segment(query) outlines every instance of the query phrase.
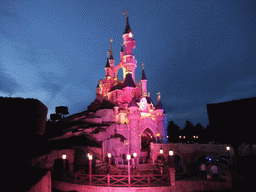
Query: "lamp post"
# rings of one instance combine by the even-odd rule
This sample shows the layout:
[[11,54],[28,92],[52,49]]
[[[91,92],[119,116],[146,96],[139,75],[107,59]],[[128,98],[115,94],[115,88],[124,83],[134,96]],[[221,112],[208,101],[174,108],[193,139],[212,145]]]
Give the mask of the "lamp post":
[[65,179],[65,160],[67,156],[65,155],[67,154],[63,154],[62,156],[63,162],[63,179]]
[[135,171],[136,169],[136,161],[137,153],[133,153],[135,166]]
[[157,136],[157,140],[156,143],[159,143],[160,138],[159,140],[159,138],[160,134],[158,133],[155,135]]
[[173,167],[173,154],[174,154],[172,150],[170,151],[169,152],[170,159],[171,167],[172,169]]
[[160,150],[161,157],[161,161],[163,161],[163,151],[162,146]]
[[93,159],[92,155],[88,155],[89,161],[89,170],[90,182],[90,186],[92,182],[92,157]]
[[130,165],[131,155],[128,154],[127,156],[128,164],[128,184],[130,188],[131,179],[130,181]]
[[110,167],[111,157],[111,153],[108,153],[108,173],[110,171]]
[[230,150],[230,146],[226,146],[226,150],[228,151],[228,158],[230,156],[229,152]]

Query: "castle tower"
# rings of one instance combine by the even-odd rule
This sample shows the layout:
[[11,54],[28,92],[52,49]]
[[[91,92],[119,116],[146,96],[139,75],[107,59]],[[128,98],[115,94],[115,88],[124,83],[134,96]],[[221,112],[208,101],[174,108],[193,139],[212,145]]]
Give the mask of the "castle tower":
[[135,59],[135,58],[132,53],[132,49],[135,49],[135,43],[134,36],[130,27],[129,22],[128,15],[128,11],[126,14],[126,27],[123,36],[125,48],[125,54],[123,57],[123,77],[125,80],[126,75],[129,71],[129,69],[131,70],[132,74],[132,78],[135,83],[135,70],[137,66],[137,62]]
[[166,127],[167,125],[166,114],[164,114],[164,109],[161,103],[160,98],[160,92],[156,94],[158,95],[157,99],[157,104],[156,104],[154,112],[155,112],[155,119],[157,123],[157,134],[159,134],[158,139],[157,137],[158,142],[166,143],[167,141],[167,132]]
[[[111,37],[110,41],[111,43],[110,54],[109,61],[111,69],[115,68],[114,67],[114,60],[112,46],[113,39]],[[113,77],[113,74],[111,74],[111,77]]]
[[105,70],[106,74],[105,79],[110,79],[111,77],[111,73],[112,69],[111,69],[108,57],[109,57],[109,52],[108,50],[107,58],[106,67],[105,65]]
[[144,63],[142,63],[142,76],[141,80],[142,88],[142,93],[143,97],[145,95],[147,95],[147,81],[144,69]]
[[140,139],[138,125],[139,125],[140,113],[137,111],[139,111],[139,107],[136,102],[135,98],[133,97],[131,101],[128,106],[129,111],[128,115],[128,119],[130,123],[129,123],[128,127],[129,133],[129,137],[131,138],[130,145],[130,149],[129,153],[132,154],[136,152],[138,155],[139,157],[140,151]]
[[120,62],[124,61],[123,60],[124,53],[123,48],[123,42],[121,45],[120,58]]
[[96,88],[96,99],[99,100],[100,100],[100,96],[101,96],[99,84],[98,84]]

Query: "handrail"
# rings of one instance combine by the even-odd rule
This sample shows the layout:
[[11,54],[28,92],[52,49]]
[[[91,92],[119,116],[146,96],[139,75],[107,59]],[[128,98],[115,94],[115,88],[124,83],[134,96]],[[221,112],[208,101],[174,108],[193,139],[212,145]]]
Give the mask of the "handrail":
[[[130,186],[128,181],[129,175],[108,175],[110,174],[104,175],[91,175],[91,185],[97,186],[120,187],[141,187],[162,186],[170,186],[170,174],[168,173],[166,174],[160,174],[134,175],[130,175],[130,179],[131,181]],[[86,185],[90,185],[90,175],[88,174],[78,173],[78,172],[74,174],[74,179],[68,181],[72,183]]]

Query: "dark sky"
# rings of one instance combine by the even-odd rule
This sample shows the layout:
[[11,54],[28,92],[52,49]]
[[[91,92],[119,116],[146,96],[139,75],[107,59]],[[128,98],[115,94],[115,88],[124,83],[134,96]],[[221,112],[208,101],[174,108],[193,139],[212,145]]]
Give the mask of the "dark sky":
[[256,0],[165,0],[157,1],[119,0],[105,1],[95,0],[91,1],[79,0],[14,0],[6,1],[0,0],[0,96],[36,98],[43,102],[48,108],[48,115],[55,112],[55,106],[68,106],[71,114],[85,110],[94,99],[98,80],[104,78],[107,52],[110,48],[110,38],[113,37],[113,49],[116,66],[120,59],[120,48],[126,20],[122,12],[129,8],[129,19],[136,43],[134,54],[137,60],[136,81],[140,80],[142,67],[140,63],[144,62],[148,88],[154,103],[156,103],[157,92],[161,91],[161,100],[166,112],[169,121],[174,120],[179,126],[183,127],[186,120],[190,120],[193,124],[200,123],[205,126],[209,123],[205,104],[222,102],[256,96]]

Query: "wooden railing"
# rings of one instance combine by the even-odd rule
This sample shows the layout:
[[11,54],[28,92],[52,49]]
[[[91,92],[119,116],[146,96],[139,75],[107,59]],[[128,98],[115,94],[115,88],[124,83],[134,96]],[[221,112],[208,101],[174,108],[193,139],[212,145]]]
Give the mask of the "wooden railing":
[[100,186],[117,187],[141,187],[170,186],[170,174],[168,173],[162,174],[158,174],[138,175],[130,175],[130,179],[129,180],[129,175],[108,175],[110,174],[104,175],[92,175],[80,173],[78,173],[78,172],[74,174],[74,178],[73,183],[77,184],[88,185]]

